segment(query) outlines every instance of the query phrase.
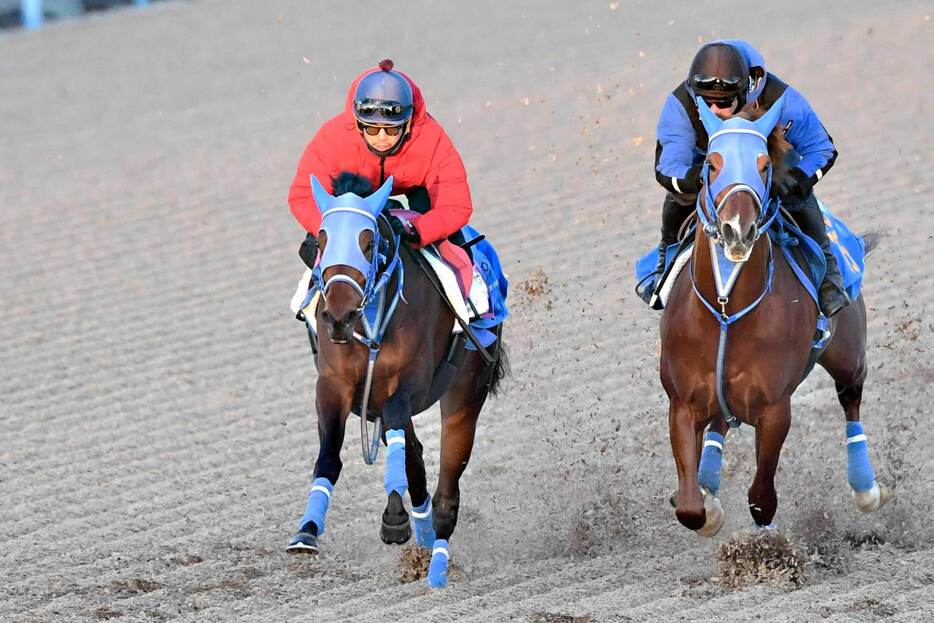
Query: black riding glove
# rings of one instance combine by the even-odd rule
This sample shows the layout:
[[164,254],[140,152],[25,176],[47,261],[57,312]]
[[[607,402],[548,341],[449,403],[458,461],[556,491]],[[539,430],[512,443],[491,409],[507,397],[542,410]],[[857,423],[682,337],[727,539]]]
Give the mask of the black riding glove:
[[778,197],[786,204],[795,204],[803,200],[808,194],[811,188],[810,178],[800,169],[796,167],[791,169],[783,179],[774,181],[775,191]]
[[402,220],[393,215],[389,214],[387,217],[389,223],[394,233],[400,237],[403,240],[412,244],[418,244],[420,241],[420,236],[413,224],[411,227],[411,232],[406,230],[406,227]]
[[316,237],[309,233],[301,244],[299,250],[299,255],[305,264],[310,268],[314,268],[319,248]]

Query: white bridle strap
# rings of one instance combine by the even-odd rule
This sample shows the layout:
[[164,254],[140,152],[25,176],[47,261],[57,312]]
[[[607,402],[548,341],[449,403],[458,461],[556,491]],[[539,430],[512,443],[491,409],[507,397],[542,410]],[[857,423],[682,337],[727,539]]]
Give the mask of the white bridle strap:
[[731,188],[716,206],[716,213],[718,214],[729,197],[738,192],[745,191],[752,195],[757,205],[760,215],[762,211],[762,206],[761,201],[758,195],[752,187],[745,184],[737,184]]
[[365,296],[364,290],[361,287],[354,279],[347,275],[341,274],[337,274],[328,279],[324,287],[325,296],[331,286],[336,282],[345,282],[349,284],[359,293],[361,297]]
[[339,212],[348,212],[357,214],[365,217],[372,221],[375,225],[376,221],[376,217],[371,213],[361,209],[346,207],[335,207],[325,211],[322,215],[322,220],[331,214]]
[[727,129],[721,130],[713,134],[708,140],[708,146],[719,136],[729,134],[748,134],[753,135],[761,139],[766,144],[768,139],[759,132],[751,129],[733,128],[735,129]]

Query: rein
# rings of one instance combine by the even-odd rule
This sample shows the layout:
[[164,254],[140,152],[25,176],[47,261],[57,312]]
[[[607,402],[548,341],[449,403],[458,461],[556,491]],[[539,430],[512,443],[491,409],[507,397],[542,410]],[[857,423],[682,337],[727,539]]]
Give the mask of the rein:
[[[740,267],[734,268],[736,272],[724,287],[720,282],[720,274],[715,246],[721,243],[721,237],[715,218],[710,218],[700,194],[697,200],[696,211],[704,232],[710,243],[711,266],[716,276],[719,311],[705,298],[696,285],[694,257],[691,260],[690,273],[692,289],[705,308],[714,316],[720,326],[715,374],[716,392],[719,405],[726,421],[731,428],[737,428],[741,423],[732,412],[726,399],[724,388],[724,370],[729,326],[749,313],[759,305],[771,289],[774,267],[774,258],[771,238],[766,233],[778,214],[779,201],[769,201],[764,210],[757,192],[749,185],[740,183],[732,187],[717,204],[711,196],[709,177],[709,168],[705,165],[704,178],[706,195],[715,206],[715,215],[717,215],[731,196],[739,192],[747,192],[752,195],[759,209],[759,214],[755,222],[756,231],[755,242],[765,232],[768,243],[768,252],[767,277],[762,291],[753,302],[734,314],[728,314],[725,309],[729,302],[729,297]],[[766,187],[771,185],[771,172]]]
[[[364,332],[353,331],[353,338],[368,348],[368,362],[360,410],[361,440],[364,462],[368,465],[374,464],[378,455],[380,441],[382,434],[382,416],[375,416],[373,436],[370,436],[367,418],[367,412],[375,365],[381,346],[381,341],[400,299],[403,299],[404,272],[400,254],[400,241],[398,236],[392,235],[391,258],[387,260],[382,248],[385,241],[385,252],[389,252],[390,240],[380,235],[377,219],[373,218],[375,225],[374,231],[374,251],[370,270],[363,288],[348,275],[338,274],[324,281],[320,263],[312,271],[312,285],[307,294],[302,308],[308,305],[316,292],[320,292],[326,303],[326,292],[334,282],[350,283],[361,296],[361,303],[359,308]],[[305,321],[309,330],[316,335],[315,320],[306,316]],[[375,306],[372,323],[368,320],[365,309]],[[397,277],[395,286],[391,291],[388,287],[393,277]],[[386,262],[385,268],[379,272],[380,260]],[[336,210],[360,212],[345,207]]]

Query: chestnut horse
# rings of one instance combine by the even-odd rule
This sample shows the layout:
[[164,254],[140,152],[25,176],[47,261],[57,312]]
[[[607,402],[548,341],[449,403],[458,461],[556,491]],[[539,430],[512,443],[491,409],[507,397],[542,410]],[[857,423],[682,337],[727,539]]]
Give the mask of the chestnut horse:
[[[320,254],[312,283],[322,296],[314,315],[315,334],[325,337],[318,342],[316,398],[320,447],[314,471],[314,481],[299,529],[286,550],[293,553],[318,553],[318,537],[324,532],[326,511],[342,468],[340,454],[349,412],[384,423],[387,452],[384,484],[388,499],[379,532],[384,543],[405,543],[413,533],[403,497],[408,490],[417,543],[433,550],[427,583],[437,588],[447,585],[448,543],[457,523],[459,504],[459,480],[469,461],[479,414],[489,393],[495,393],[508,365],[498,338],[490,363],[476,350],[465,349],[463,334],[452,335],[456,317],[415,262],[415,252],[402,248],[383,213],[393,183],[392,176],[372,195],[368,180],[345,172],[334,180],[335,196],[328,194],[313,176],[312,184],[315,200],[322,212],[322,223],[318,239]],[[421,446],[411,418],[429,407],[440,398],[441,419],[440,477],[433,497],[428,494]],[[375,329],[364,308],[379,305]],[[375,460],[376,444],[366,462]]]
[[[808,371],[819,313],[817,305],[766,231],[778,211],[777,201],[770,201],[773,158],[779,163],[778,144],[790,148],[777,125],[784,98],[780,98],[767,112],[720,121],[699,99],[699,110],[710,139],[696,211],[698,219],[690,262],[675,280],[661,320],[660,379],[669,398],[670,439],[678,476],[678,488],[671,500],[680,523],[704,536],[714,536],[724,523],[723,511],[715,495],[719,487],[723,440],[730,424],[745,423],[756,428],[756,474],[747,495],[750,511],[756,526],[771,529],[777,506],[774,476],[791,419],[790,398]],[[879,509],[889,497],[888,491],[876,482],[868,456],[866,439],[859,421],[861,396],[866,373],[866,311],[861,295],[830,320],[831,337],[822,346],[817,362],[833,377],[846,420],[848,479],[858,506],[864,513]]]

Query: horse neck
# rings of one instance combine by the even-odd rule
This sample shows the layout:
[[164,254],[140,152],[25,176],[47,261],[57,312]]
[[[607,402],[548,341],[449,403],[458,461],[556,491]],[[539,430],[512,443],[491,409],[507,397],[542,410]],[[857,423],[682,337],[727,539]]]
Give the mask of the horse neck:
[[[742,269],[730,293],[726,312],[733,314],[751,304],[759,297],[766,285],[768,278],[769,247],[770,242],[767,234],[764,231],[755,244],[752,252]],[[713,266],[708,238],[699,225],[696,230],[692,258],[695,282],[698,291],[718,310],[716,281],[713,275]]]

